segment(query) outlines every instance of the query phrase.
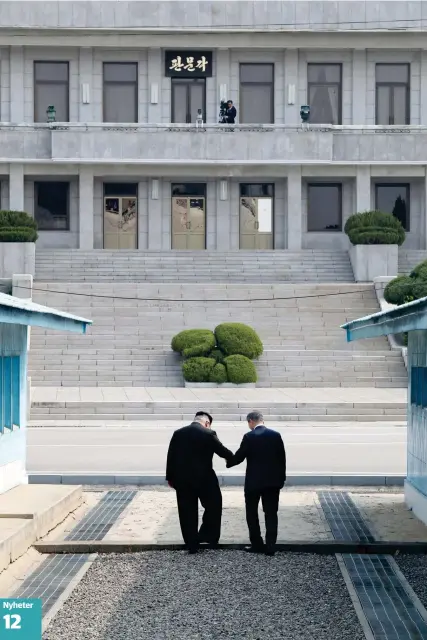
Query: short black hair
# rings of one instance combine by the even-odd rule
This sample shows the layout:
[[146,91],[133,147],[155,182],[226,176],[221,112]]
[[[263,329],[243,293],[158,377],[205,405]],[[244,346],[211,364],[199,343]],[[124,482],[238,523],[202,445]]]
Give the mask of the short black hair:
[[212,416],[206,411],[200,410],[202,411],[198,411],[195,415],[195,417],[202,416],[206,416],[209,420],[210,424],[212,424],[213,420]]

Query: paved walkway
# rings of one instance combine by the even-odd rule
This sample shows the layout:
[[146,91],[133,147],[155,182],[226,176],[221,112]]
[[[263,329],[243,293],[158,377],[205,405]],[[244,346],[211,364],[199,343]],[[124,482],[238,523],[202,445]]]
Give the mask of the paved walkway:
[[394,403],[405,403],[407,396],[407,390],[400,388],[281,388],[213,388],[197,389],[164,387],[32,387],[32,402],[170,402],[186,402],[193,403],[211,401],[217,401],[252,402],[255,408],[259,402],[306,403],[351,403],[358,402],[375,403],[379,402]]

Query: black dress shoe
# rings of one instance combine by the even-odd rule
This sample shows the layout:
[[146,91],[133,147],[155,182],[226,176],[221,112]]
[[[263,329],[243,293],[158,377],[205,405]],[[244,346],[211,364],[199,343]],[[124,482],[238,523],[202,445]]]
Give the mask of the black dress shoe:
[[257,554],[263,553],[264,549],[263,547],[253,546],[246,546],[248,547],[244,547],[244,551],[248,553],[252,553]]
[[189,547],[188,549],[188,553],[192,555],[193,554],[197,554],[199,552],[199,548],[198,546],[196,547]]
[[275,554],[275,548],[273,547],[266,547],[265,550],[265,555],[270,556],[274,556]]

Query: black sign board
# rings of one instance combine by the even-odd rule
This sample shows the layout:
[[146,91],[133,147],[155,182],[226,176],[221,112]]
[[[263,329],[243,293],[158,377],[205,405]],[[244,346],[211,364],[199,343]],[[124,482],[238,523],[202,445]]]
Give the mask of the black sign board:
[[165,51],[165,75],[168,77],[191,77],[200,78],[212,76],[212,51],[186,51],[179,50],[177,51]]

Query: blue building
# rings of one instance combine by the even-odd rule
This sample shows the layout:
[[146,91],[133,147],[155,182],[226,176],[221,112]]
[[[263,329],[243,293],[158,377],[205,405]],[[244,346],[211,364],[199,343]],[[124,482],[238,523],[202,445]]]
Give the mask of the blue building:
[[407,477],[405,483],[405,499],[407,504],[422,521],[427,524],[427,297],[387,311],[381,312],[347,323],[341,327],[347,331],[347,341],[408,332],[408,398],[407,421]]
[[27,376],[28,327],[35,326],[73,332],[84,333],[90,321],[25,300],[0,292],[0,493],[27,482],[26,465],[26,426],[28,393]]

